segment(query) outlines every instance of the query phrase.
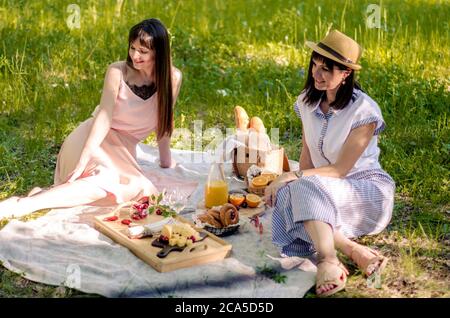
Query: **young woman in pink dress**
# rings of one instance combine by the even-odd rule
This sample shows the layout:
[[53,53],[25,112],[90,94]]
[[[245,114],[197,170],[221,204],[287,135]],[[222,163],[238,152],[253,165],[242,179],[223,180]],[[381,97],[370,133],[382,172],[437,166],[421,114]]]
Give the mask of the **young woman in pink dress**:
[[54,186],[47,190],[36,188],[31,191],[27,197],[19,197],[15,196],[0,202],[0,217],[19,217],[41,209],[85,205],[113,205],[158,192],[157,188],[143,173],[136,160],[136,145],[143,140],[152,132],[156,132],[160,156],[160,166],[164,168],[174,167],[175,164],[171,157],[170,140],[173,129],[173,108],[179,92],[181,83],[181,72],[172,65],[168,31],[158,19],[147,19],[131,28],[128,40],[128,56],[126,61],[115,62],[108,67],[105,78],[100,102],[90,118],[79,125],[65,140],[58,156],[54,179]]

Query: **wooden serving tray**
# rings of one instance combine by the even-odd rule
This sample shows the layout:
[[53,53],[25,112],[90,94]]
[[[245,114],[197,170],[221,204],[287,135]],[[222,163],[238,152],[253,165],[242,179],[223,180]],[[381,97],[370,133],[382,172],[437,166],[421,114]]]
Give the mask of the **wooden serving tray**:
[[[193,227],[199,232],[204,232],[207,236],[204,240],[193,244],[191,247],[187,247],[181,252],[174,251],[163,258],[157,257],[157,253],[161,251],[161,248],[152,246],[152,242],[158,237],[147,237],[139,239],[130,239],[127,235],[128,226],[121,223],[123,217],[119,217],[118,221],[104,221],[104,218],[112,216],[112,212],[101,216],[96,216],[94,225],[96,229],[116,242],[126,247],[138,257],[151,266],[159,272],[166,272],[216,261],[221,260],[228,256],[232,248],[232,245],[209,232],[199,228]],[[155,222],[161,221],[164,217],[156,215],[149,215],[146,219],[138,221],[133,221],[132,225],[143,225]],[[194,225],[178,215],[175,220]]]

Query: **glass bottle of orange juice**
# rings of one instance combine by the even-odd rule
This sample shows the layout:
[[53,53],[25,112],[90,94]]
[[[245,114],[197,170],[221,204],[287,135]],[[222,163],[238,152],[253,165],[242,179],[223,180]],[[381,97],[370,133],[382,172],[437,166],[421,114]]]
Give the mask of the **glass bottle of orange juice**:
[[207,182],[205,186],[205,207],[210,208],[216,206],[222,205],[228,202],[228,185],[226,181],[223,167],[223,163],[212,163],[209,171],[208,178]]

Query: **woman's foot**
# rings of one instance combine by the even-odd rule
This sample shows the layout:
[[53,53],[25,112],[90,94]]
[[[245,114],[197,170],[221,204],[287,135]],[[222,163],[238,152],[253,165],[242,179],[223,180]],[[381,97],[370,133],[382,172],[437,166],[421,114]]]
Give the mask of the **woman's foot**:
[[22,216],[28,214],[35,211],[27,202],[26,198],[22,198],[14,196],[0,202],[0,219],[7,218],[21,217]]
[[388,260],[388,258],[384,257],[378,252],[372,249],[356,243],[354,247],[353,247],[349,256],[351,259],[366,276],[370,276],[375,272],[381,273],[385,267]]
[[11,213],[16,210],[19,204],[20,197],[14,196],[0,202],[0,219],[7,218],[11,217],[14,213]]
[[333,258],[325,258],[320,260],[317,265],[316,292],[319,297],[323,297],[332,295],[345,288],[345,286],[347,279],[348,271],[338,259],[335,257]]

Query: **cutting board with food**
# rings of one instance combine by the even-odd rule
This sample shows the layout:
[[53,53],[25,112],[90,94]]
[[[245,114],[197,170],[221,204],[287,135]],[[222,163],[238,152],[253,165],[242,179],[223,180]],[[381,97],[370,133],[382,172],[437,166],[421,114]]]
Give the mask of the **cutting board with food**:
[[196,227],[185,219],[179,216],[167,218],[161,215],[150,214],[145,219],[129,221],[126,214],[120,213],[110,213],[95,217],[95,228],[116,242],[126,247],[138,257],[151,266],[156,270],[160,272],[166,272],[216,261],[223,259],[228,256],[232,248],[232,245],[211,233],[205,230]]

